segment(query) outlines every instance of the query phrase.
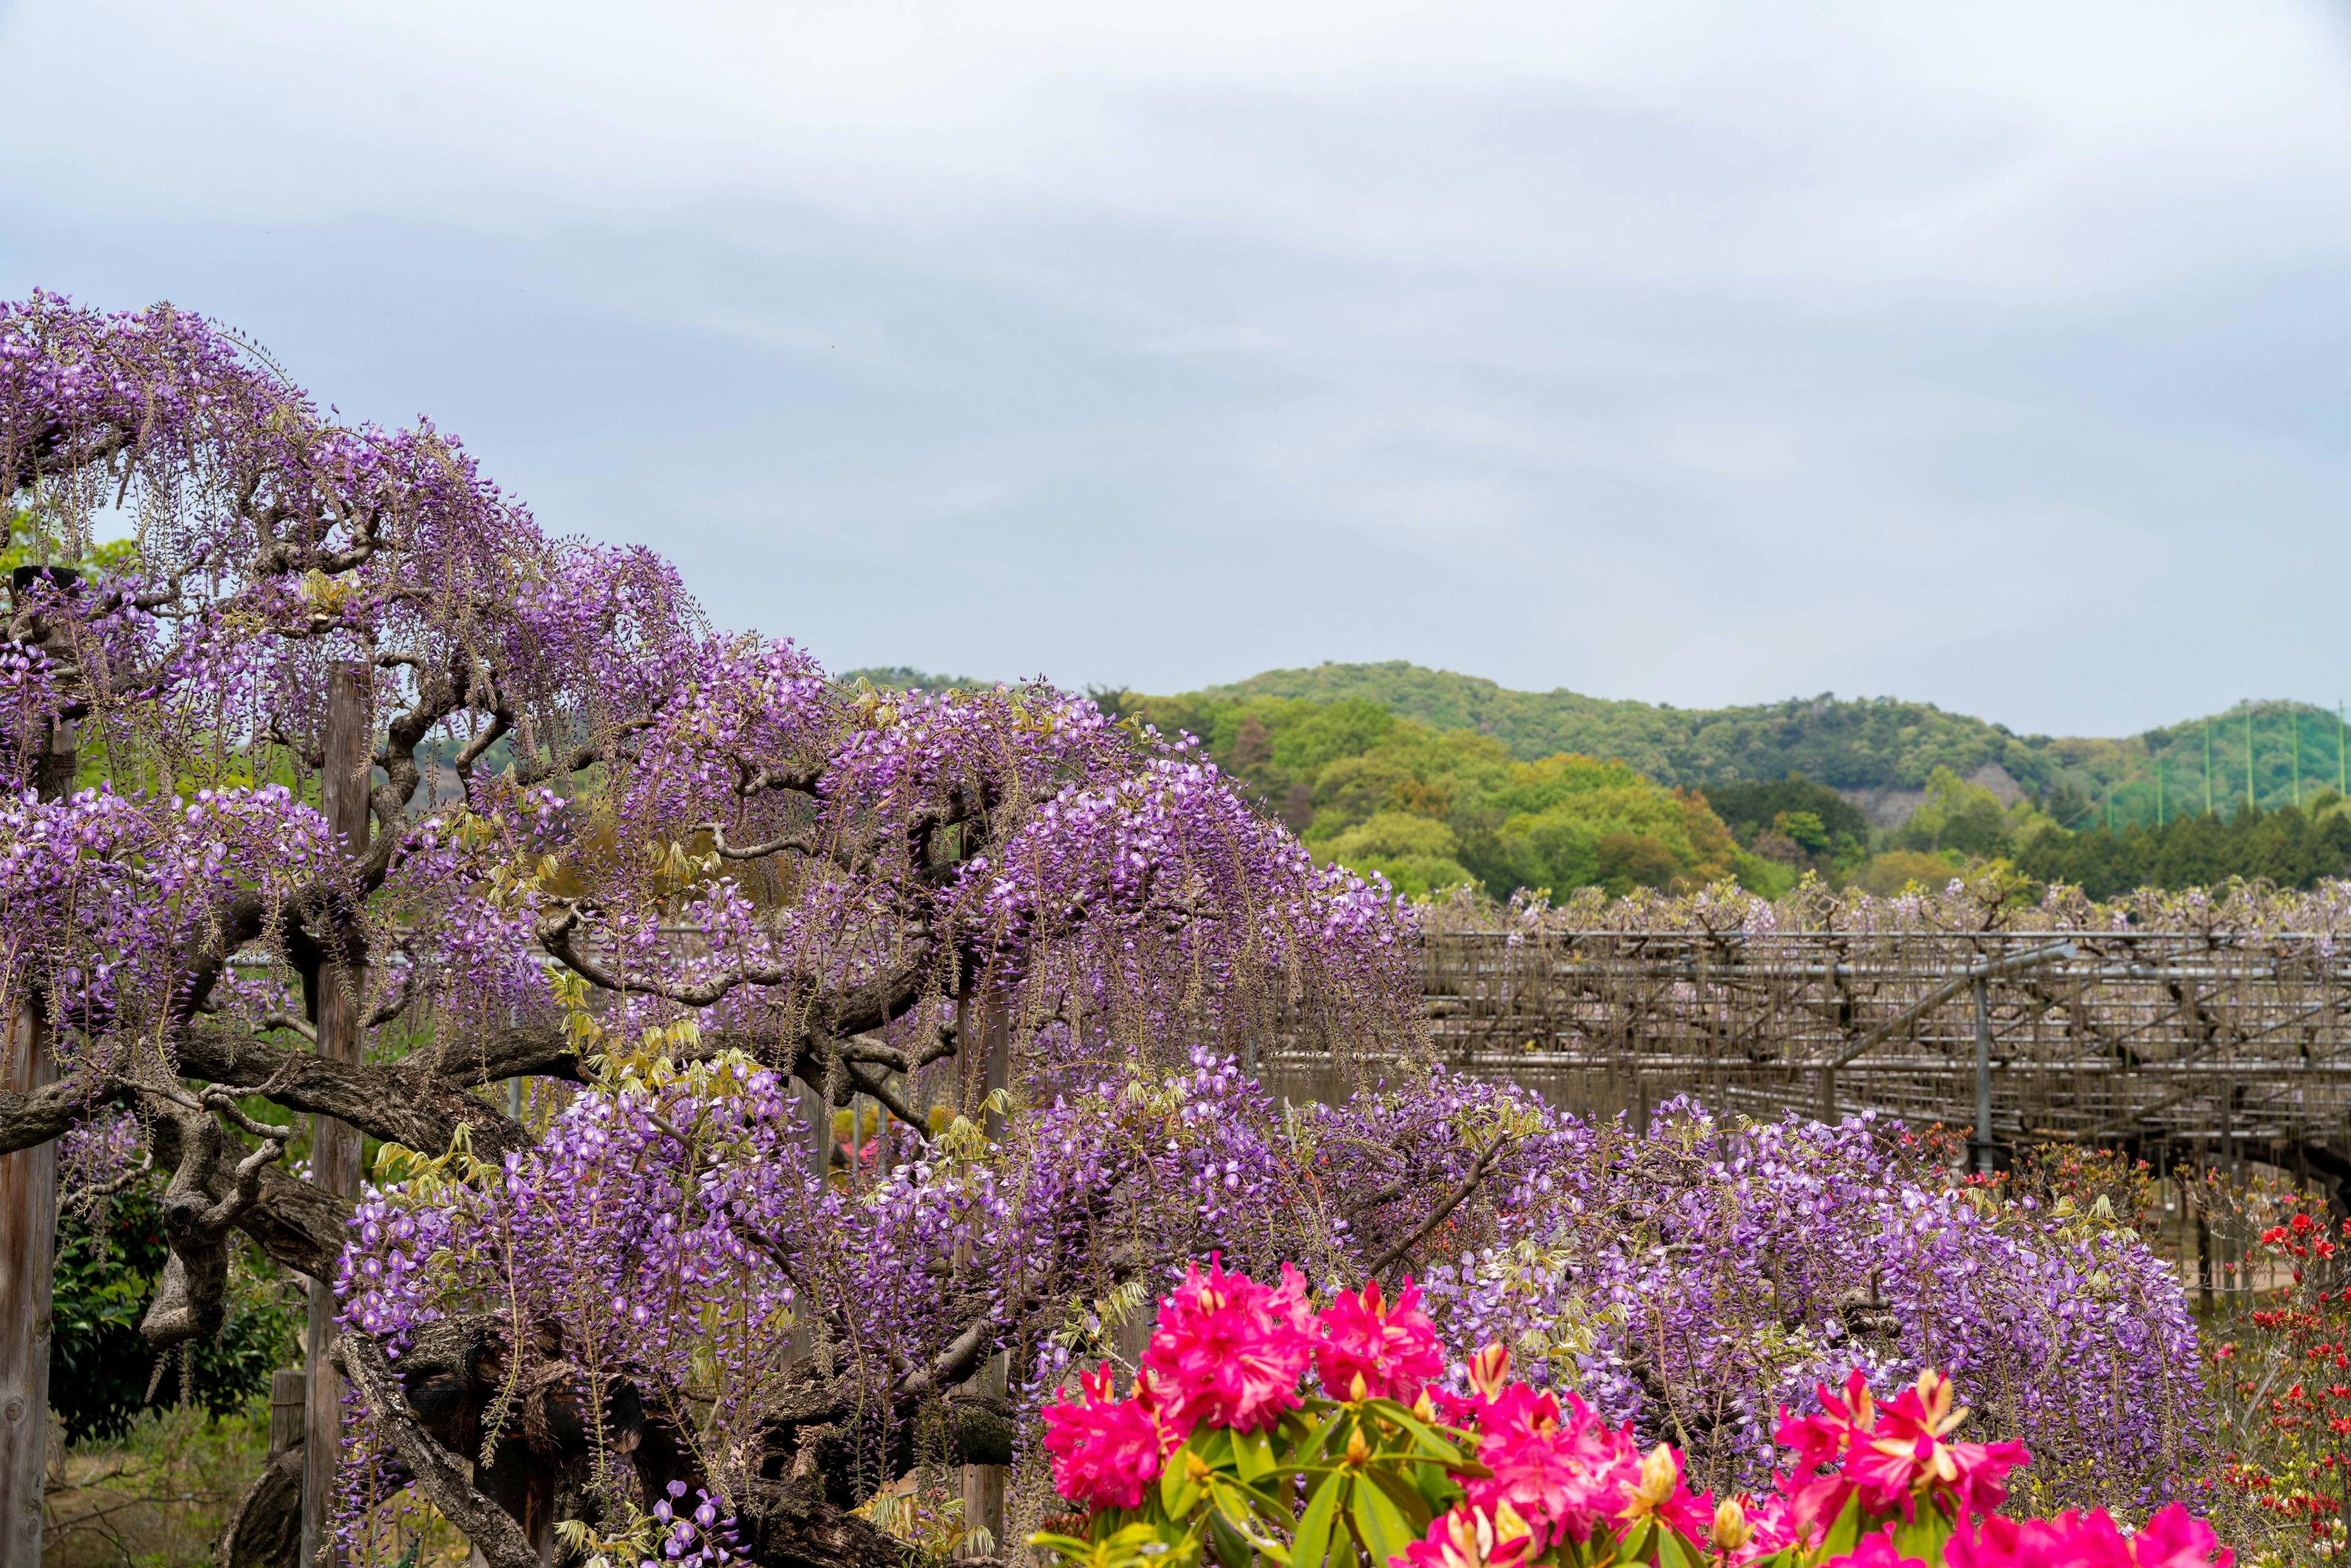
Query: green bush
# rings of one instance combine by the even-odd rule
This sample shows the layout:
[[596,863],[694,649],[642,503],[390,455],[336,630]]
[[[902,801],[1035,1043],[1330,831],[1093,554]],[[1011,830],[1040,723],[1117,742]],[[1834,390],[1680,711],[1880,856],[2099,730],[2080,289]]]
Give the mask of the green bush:
[[[151,1191],[137,1189],[107,1200],[99,1210],[86,1216],[69,1210],[60,1216],[54,1283],[54,1330],[50,1355],[50,1404],[71,1442],[120,1438],[144,1406],[157,1359],[136,1330],[167,1258],[161,1204]],[[266,1395],[272,1368],[289,1364],[299,1343],[306,1308],[302,1291],[280,1269],[258,1258],[242,1236],[233,1238],[228,1318],[218,1335],[193,1347],[194,1403],[214,1416],[229,1414]],[[158,1404],[174,1403],[183,1394],[183,1368],[168,1367],[155,1393]]]

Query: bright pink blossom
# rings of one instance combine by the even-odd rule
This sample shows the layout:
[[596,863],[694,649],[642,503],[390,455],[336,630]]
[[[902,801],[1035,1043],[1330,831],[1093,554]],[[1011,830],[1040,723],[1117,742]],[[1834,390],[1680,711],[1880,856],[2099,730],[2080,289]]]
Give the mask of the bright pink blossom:
[[1405,1554],[1389,1558],[1390,1565],[1403,1564],[1409,1568],[1505,1568],[1523,1557],[1534,1542],[1526,1523],[1505,1505],[1492,1511],[1463,1505],[1434,1519],[1424,1541],[1411,1544]]
[[1986,1516],[1973,1531],[1964,1531],[1947,1544],[1944,1554],[1949,1568],[2230,1568],[2234,1553],[2221,1547],[2209,1524],[2191,1516],[2182,1505],[2174,1504],[2159,1511],[2137,1533],[2126,1537],[2104,1509],[2085,1514],[2068,1512],[2045,1520],[2013,1521],[1997,1516]]
[[1730,1554],[1733,1563],[1743,1563],[1774,1554],[1786,1547],[1820,1539],[1825,1529],[1811,1524],[1799,1513],[1795,1501],[1783,1490],[1760,1498],[1741,1496],[1739,1500],[1749,1538]]
[[1376,1280],[1366,1284],[1359,1293],[1342,1292],[1320,1318],[1324,1337],[1316,1353],[1316,1364],[1323,1386],[1334,1398],[1353,1398],[1354,1379],[1362,1378],[1364,1395],[1411,1404],[1444,1366],[1443,1348],[1432,1322],[1419,1308],[1419,1289],[1408,1279],[1393,1303],[1384,1301]]
[[1146,1488],[1158,1478],[1165,1457],[1181,1438],[1158,1419],[1146,1390],[1139,1389],[1136,1398],[1115,1399],[1113,1375],[1107,1366],[1097,1373],[1081,1376],[1082,1399],[1054,1405],[1044,1409],[1045,1446],[1052,1456],[1055,1488],[1063,1498],[1085,1507],[1139,1507]]
[[1144,1354],[1144,1368],[1158,1381],[1172,1421],[1186,1434],[1196,1423],[1251,1432],[1271,1427],[1284,1411],[1301,1404],[1296,1388],[1312,1354],[1315,1337],[1302,1277],[1285,1263],[1281,1286],[1269,1290],[1242,1274],[1224,1272],[1214,1257],[1206,1277],[1193,1265],[1186,1281],[1161,1305],[1156,1331]]
[[1596,1527],[1618,1518],[1641,1479],[1642,1457],[1629,1432],[1611,1428],[1571,1393],[1564,1419],[1556,1397],[1513,1383],[1485,1402],[1479,1421],[1479,1460],[1494,1473],[1467,1481],[1467,1500],[1474,1506],[1491,1508],[1506,1503],[1525,1519],[1544,1547],[1563,1537],[1588,1542]]
[[[2031,1457],[2021,1442],[1957,1443],[1946,1439],[1968,1414],[1953,1407],[1953,1389],[1949,1378],[1931,1369],[1921,1373],[1917,1383],[1883,1405],[1874,1400],[1861,1371],[1850,1373],[1843,1397],[1819,1387],[1820,1414],[1796,1418],[1782,1409],[1777,1440],[1797,1451],[1792,1480],[1808,1485],[1814,1469],[1835,1465],[1843,1480],[1860,1492],[1865,1511],[1913,1517],[1917,1498],[1935,1494],[1948,1500],[1960,1518],[1996,1510],[2005,1494],[2005,1475]],[[1840,1491],[1833,1500],[1840,1508],[1844,1499]]]

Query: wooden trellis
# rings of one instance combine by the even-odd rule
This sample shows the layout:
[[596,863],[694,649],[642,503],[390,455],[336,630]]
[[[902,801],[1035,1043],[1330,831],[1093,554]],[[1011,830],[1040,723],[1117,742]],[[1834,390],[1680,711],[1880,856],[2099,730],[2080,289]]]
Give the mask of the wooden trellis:
[[[1959,893],[1921,899],[1766,904],[1716,898],[1579,904],[1488,916],[1441,907],[1425,920],[1421,956],[1430,1050],[1448,1068],[1520,1082],[1575,1112],[1646,1120],[1650,1108],[1674,1095],[1694,1096],[1717,1111],[1770,1118],[1865,1109],[1976,1132],[1996,1145],[2058,1140],[2105,1145],[2203,1164],[2248,1157],[2340,1176],[2337,1150],[2351,1155],[2351,935],[2337,942],[2335,903],[2318,897],[2172,900],[2124,910],[2061,904],[2003,914]],[[1311,1065],[1291,1057],[1283,1077]]]

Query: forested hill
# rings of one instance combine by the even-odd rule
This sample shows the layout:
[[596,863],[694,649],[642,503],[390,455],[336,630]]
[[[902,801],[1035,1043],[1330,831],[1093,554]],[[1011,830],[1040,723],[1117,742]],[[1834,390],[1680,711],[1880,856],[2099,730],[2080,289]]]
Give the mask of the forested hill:
[[1687,786],[1726,779],[1773,779],[1794,771],[1835,788],[1861,789],[1916,786],[1942,765],[1963,777],[1993,761],[2035,791],[2056,781],[2048,737],[2018,737],[2001,726],[1909,701],[1821,697],[1746,707],[1687,709],[1628,700],[1610,701],[1561,689],[1547,693],[1511,691],[1488,680],[1395,662],[1273,671],[1197,695],[1214,700],[1272,696],[1323,702],[1361,697],[1441,729],[1472,728],[1498,738],[1523,761],[1568,751],[1624,761],[1662,783]]
[[2249,748],[2253,794],[2265,810],[2338,783],[2345,758],[2336,713],[2309,704],[2265,701],[2125,738],[2017,735],[2002,724],[1896,698],[1813,697],[1757,706],[1703,709],[1600,699],[1564,689],[1545,693],[1512,691],[1488,680],[1393,661],[1273,671],[1171,701],[1209,707],[1269,697],[1326,703],[1356,697],[1441,729],[1474,729],[1500,740],[1516,758],[1531,761],[1566,751],[1623,761],[1664,784],[1696,786],[1732,779],[1774,779],[1794,773],[1843,790],[1918,790],[1939,767],[1965,779],[1995,763],[2034,798],[2061,800],[2066,821],[2112,804],[2117,823],[2202,810],[2209,789],[2213,806],[2225,814],[2246,799]]
[[[2227,816],[2252,797],[2268,810],[2346,781],[2346,740],[2336,713],[2304,702],[2256,702],[2130,737],[2022,736],[1996,722],[1896,698],[1815,697],[1743,706],[1699,709],[1593,697],[1562,688],[1546,694],[1510,690],[1489,680],[1392,661],[1265,672],[1241,682],[1170,696],[1098,691],[1105,704],[1208,737],[1235,730],[1242,710],[1270,702],[1362,701],[1442,731],[1472,730],[1499,741],[1515,758],[1531,762],[1565,753],[1623,762],[1661,784],[1690,787],[1801,776],[1846,792],[1901,791],[1884,802],[1897,823],[1938,768],[2011,797],[1986,769],[1996,766],[2066,827],[2163,821],[2212,808]],[[975,683],[966,678],[893,667],[850,671],[842,679],[937,688]]]

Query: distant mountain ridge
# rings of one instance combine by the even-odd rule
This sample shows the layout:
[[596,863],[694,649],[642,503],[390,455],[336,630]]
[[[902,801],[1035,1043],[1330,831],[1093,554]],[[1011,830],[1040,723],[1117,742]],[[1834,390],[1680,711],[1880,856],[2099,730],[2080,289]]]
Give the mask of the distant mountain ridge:
[[1593,697],[1562,688],[1549,693],[1515,692],[1487,679],[1391,661],[1271,671],[1192,695],[1198,700],[1244,702],[1269,697],[1321,703],[1359,698],[1441,729],[1473,729],[1493,736],[1524,761],[1568,751],[1623,761],[1662,783],[1687,787],[1736,779],[1769,780],[1795,772],[1844,792],[1877,818],[1897,818],[1938,767],[2006,794],[2001,777],[2036,798],[2066,800],[2074,816],[2112,807],[2118,821],[2193,813],[2210,802],[2225,814],[2246,799],[2249,760],[2252,797],[2266,810],[2335,786],[2346,777],[2346,740],[2337,713],[2305,703],[2264,701],[2128,737],[2020,736],[2003,725],[1895,697],[1842,699],[1832,695],[1707,710]]

